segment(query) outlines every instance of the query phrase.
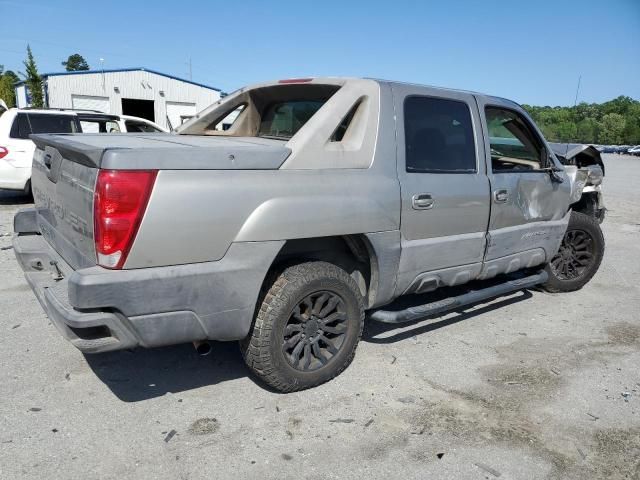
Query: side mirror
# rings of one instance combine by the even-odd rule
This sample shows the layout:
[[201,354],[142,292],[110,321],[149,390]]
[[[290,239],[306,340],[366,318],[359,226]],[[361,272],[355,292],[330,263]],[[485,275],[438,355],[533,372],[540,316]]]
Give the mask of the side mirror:
[[541,169],[542,171],[546,171],[549,175],[552,182],[557,183],[564,183],[564,178],[558,174],[564,170],[555,166],[545,168]]

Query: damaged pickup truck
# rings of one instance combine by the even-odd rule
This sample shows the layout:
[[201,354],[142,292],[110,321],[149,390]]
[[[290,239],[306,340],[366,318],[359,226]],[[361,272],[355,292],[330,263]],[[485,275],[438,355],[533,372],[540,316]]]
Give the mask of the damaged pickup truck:
[[[33,186],[35,208],[21,210],[14,219],[16,256],[35,295],[61,334],[85,353],[213,340],[238,340],[249,369],[274,389],[286,392],[317,386],[341,373],[352,361],[366,318],[394,324],[419,319],[536,285],[554,292],[578,290],[595,275],[604,253],[604,238],[594,218],[571,210],[582,194],[524,109],[509,100],[473,93],[369,79],[317,78],[275,81],[238,90],[200,113],[174,134],[34,135]],[[400,297],[423,300],[407,308],[396,308],[391,302]],[[450,292],[453,285],[456,293],[425,303],[424,292]]]

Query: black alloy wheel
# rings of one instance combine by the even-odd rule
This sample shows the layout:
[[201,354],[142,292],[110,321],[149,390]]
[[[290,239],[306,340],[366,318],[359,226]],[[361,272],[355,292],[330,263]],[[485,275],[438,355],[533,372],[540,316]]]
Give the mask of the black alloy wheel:
[[347,330],[347,314],[343,299],[338,294],[327,291],[319,291],[306,296],[294,308],[284,330],[284,336],[282,348],[286,359],[293,368],[304,371],[313,371],[323,367],[339,352],[343,344]]
[[591,234],[583,230],[571,230],[566,233],[562,241],[561,247],[556,255],[552,259],[550,263],[552,269],[557,277],[562,280],[574,280],[579,278],[587,272],[589,268],[596,258],[595,251],[595,243]]

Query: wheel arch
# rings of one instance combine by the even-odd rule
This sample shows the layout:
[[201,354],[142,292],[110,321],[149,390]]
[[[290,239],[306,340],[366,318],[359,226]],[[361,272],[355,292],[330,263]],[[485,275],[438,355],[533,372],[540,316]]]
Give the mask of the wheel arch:
[[287,239],[272,262],[263,281],[262,292],[279,272],[290,266],[308,261],[325,261],[336,265],[342,268],[350,274],[357,284],[364,299],[365,307],[368,308],[375,303],[380,274],[379,270],[378,257],[376,250],[365,234],[342,235],[293,239]]

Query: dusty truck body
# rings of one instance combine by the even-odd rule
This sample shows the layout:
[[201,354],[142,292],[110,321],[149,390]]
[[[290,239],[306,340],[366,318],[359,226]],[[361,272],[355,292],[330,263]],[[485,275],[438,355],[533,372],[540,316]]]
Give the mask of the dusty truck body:
[[[60,332],[84,353],[212,340],[239,340],[245,360],[255,373],[276,389],[290,391],[317,385],[339,374],[352,360],[365,317],[392,323],[407,321],[539,283],[554,291],[579,289],[597,271],[604,245],[597,223],[570,210],[579,197],[565,171],[527,114],[514,102],[478,94],[392,82],[341,78],[316,78],[265,83],[235,92],[194,117],[174,135],[37,135],[33,167],[34,208],[21,211],[15,217],[14,251],[36,296]],[[385,308],[398,297],[493,278],[491,286],[475,288],[461,295],[404,309]]]

